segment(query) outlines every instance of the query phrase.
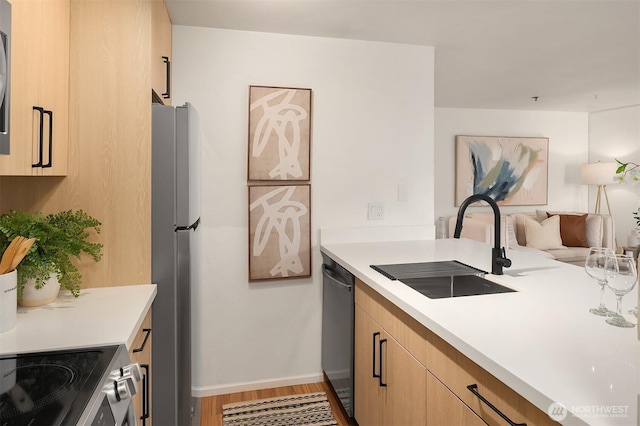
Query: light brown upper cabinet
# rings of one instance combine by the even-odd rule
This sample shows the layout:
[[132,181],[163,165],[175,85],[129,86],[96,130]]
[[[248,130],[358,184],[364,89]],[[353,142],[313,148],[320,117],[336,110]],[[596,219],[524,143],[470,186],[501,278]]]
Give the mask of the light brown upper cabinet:
[[152,44],[151,48],[152,80],[152,88],[156,99],[167,105],[171,105],[171,71],[172,49],[172,31],[171,22],[164,1],[152,1]]
[[12,7],[12,36],[11,91],[10,156],[0,156],[0,175],[31,176],[66,176],[68,167],[69,107],[69,44],[70,0],[10,0]]

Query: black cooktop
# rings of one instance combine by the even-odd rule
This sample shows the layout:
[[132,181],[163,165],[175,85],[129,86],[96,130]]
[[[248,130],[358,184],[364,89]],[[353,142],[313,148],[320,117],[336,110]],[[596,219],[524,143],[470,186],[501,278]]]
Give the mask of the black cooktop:
[[118,347],[117,346],[95,348],[0,356],[0,425],[75,425],[109,365]]

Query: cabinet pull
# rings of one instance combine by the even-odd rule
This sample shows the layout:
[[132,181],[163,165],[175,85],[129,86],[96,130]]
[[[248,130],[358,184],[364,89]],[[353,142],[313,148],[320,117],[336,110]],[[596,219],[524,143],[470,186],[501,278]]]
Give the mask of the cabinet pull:
[[141,364],[141,367],[145,372],[142,379],[143,383],[142,407],[143,412],[140,417],[143,426],[147,425],[146,424],[146,419],[148,419],[150,410],[149,409],[149,392],[150,370],[148,364]]
[[478,384],[472,384],[467,386],[468,389],[483,402],[488,406],[501,417],[512,426],[527,426],[526,423],[515,423],[499,410],[478,392],[477,387],[478,389]]
[[133,354],[134,353],[142,352],[144,350],[151,332],[151,329],[149,328],[145,328],[142,330],[145,334],[145,336],[141,346],[138,348],[132,350]]
[[[53,147],[52,139],[53,131],[53,112],[50,110],[43,110],[43,113],[49,115],[49,139],[48,144],[49,158],[47,164],[42,164],[41,168],[48,168],[52,167]],[[41,152],[42,150],[42,141],[41,143]],[[40,162],[42,162],[42,153]],[[42,125],[41,127],[41,133],[42,131]]]
[[170,68],[171,66],[169,58],[166,56],[162,56],[163,62],[165,63],[166,69],[166,90],[162,95],[162,97],[166,99],[170,98],[171,74]]
[[43,155],[43,128],[44,112],[44,108],[36,106],[33,106],[33,110],[38,111],[40,116],[39,131],[39,143],[38,162],[33,164],[31,168],[42,167]]
[[377,374],[376,373],[376,368],[375,370],[376,364],[376,337],[380,337],[380,332],[374,332],[373,335],[372,354],[373,352],[372,370],[372,374],[373,378],[378,378],[381,376]]
[[385,383],[384,384],[382,375],[383,367],[383,354],[382,345],[387,343],[387,339],[381,339],[379,343],[379,347],[380,355],[379,359],[380,363],[379,368],[380,373],[379,378],[379,386],[382,387],[387,387],[387,383]]

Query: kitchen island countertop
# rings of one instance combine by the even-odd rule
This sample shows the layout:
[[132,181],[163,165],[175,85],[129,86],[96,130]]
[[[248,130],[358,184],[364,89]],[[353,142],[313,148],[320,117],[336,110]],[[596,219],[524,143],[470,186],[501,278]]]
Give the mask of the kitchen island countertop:
[[[487,273],[486,278],[516,290],[518,292],[442,299],[429,299],[400,282],[391,280],[372,269],[369,265],[421,262],[441,260],[457,260],[485,271],[490,271],[491,246],[466,239],[321,244],[321,250],[343,266],[357,277],[546,413],[552,403],[562,403],[571,413],[561,424],[639,425],[640,383],[640,346],[636,330],[613,327],[605,323],[605,318],[592,315],[588,309],[597,306],[599,299],[599,288],[582,268],[542,257],[525,250],[508,250],[507,254],[514,264],[499,277]],[[638,286],[622,300],[625,312],[636,305]],[[607,306],[613,310],[615,303],[612,294],[607,290]]]
[[101,346],[125,344],[129,350],[136,334],[152,304],[157,291],[155,284],[143,285],[120,286],[82,289],[78,298],[74,298],[68,291],[61,291],[56,301],[48,305],[37,307],[18,307],[16,327],[0,334],[0,355]]

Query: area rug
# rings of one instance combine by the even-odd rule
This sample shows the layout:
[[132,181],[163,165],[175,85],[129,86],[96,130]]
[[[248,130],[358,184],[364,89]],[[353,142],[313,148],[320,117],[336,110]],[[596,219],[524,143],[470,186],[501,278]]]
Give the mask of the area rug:
[[298,425],[321,426],[338,425],[332,413],[327,397],[324,392],[294,395],[233,403],[223,405],[223,426],[286,425]]

